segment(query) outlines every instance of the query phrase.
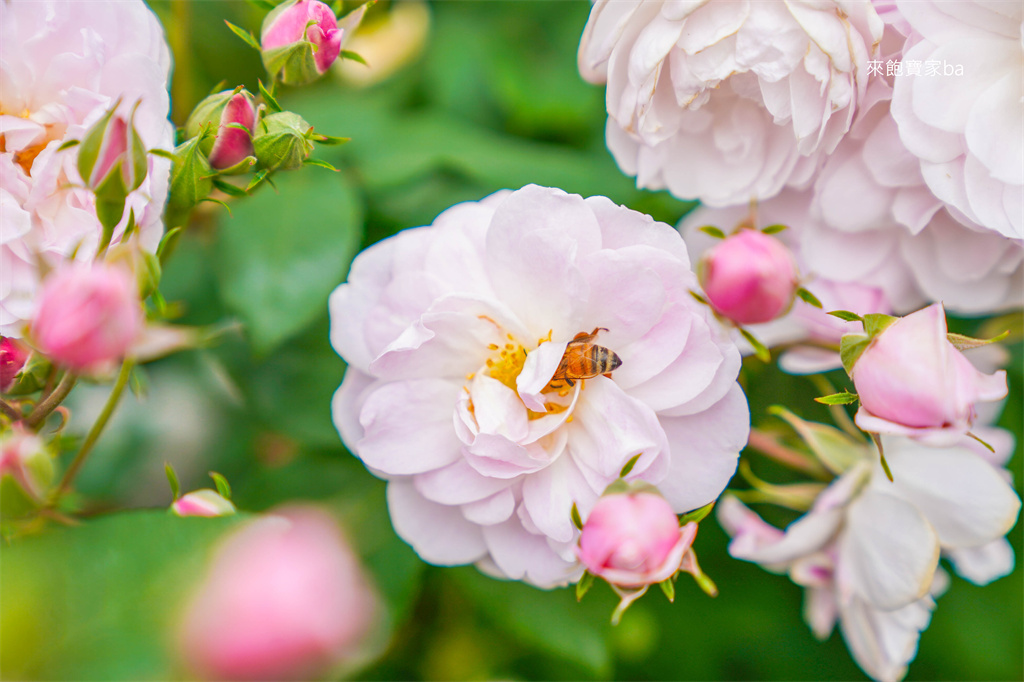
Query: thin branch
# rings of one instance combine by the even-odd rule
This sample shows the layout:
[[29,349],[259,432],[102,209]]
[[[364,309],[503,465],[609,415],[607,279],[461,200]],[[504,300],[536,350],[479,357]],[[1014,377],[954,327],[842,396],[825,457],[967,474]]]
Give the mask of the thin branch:
[[36,406],[24,421],[27,426],[31,427],[35,427],[48,417],[61,403],[67,396],[77,381],[78,377],[70,372],[66,372],[57,386],[45,399]]
[[820,478],[827,474],[823,467],[806,455],[779,443],[776,438],[763,431],[752,427],[747,445],[781,464],[790,468],[810,474],[816,478]]
[[13,421],[18,421],[22,416],[21,412],[5,401],[0,398],[0,411],[6,416]]

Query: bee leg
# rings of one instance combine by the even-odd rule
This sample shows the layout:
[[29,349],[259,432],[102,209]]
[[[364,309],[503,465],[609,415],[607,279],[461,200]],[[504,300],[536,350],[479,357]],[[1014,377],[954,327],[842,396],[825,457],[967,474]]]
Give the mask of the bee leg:
[[605,378],[611,378],[611,374],[610,372],[609,373],[605,373],[601,376],[607,377]]

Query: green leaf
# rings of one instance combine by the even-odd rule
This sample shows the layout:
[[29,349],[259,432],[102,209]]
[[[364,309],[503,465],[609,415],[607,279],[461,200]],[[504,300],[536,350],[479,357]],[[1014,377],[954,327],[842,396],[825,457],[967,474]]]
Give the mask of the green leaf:
[[577,506],[575,502],[573,502],[571,509],[570,517],[573,524],[578,530],[582,530],[584,525],[582,520]]
[[947,337],[950,343],[959,350],[962,351],[1000,342],[1009,337],[1011,331],[1007,330],[1000,334],[991,338],[985,339],[979,339],[953,333],[948,333]]
[[217,273],[220,279],[222,299],[246,324],[254,348],[260,353],[267,353],[325,312],[328,294],[343,281],[349,264],[358,249],[362,235],[362,207],[355,191],[343,174],[293,173],[284,176],[280,183],[280,196],[269,193],[258,194],[236,206],[235,219],[221,223],[218,247],[220,263]]
[[162,237],[157,250],[157,257],[161,264],[164,264],[172,253],[182,232],[183,228],[179,226],[169,229]]
[[836,310],[832,311],[828,311],[827,314],[834,316],[845,321],[863,321],[863,318],[859,315],[853,312],[844,310]]
[[715,226],[711,225],[706,225],[699,228],[699,231],[704,233],[714,238],[719,239],[725,239],[726,235],[723,230]]
[[706,298],[702,295],[696,291],[690,290],[689,292],[692,297],[699,302],[705,305],[710,305]]
[[771,354],[768,348],[746,329],[740,328],[740,332],[744,339],[753,347],[755,354],[762,362],[769,363],[771,362]]
[[176,500],[180,498],[180,483],[177,475],[173,467],[170,463],[165,462],[165,473],[171,489],[173,499]]
[[214,481],[218,492],[221,496],[227,500],[231,500],[232,494],[230,485],[224,476],[217,472],[212,471],[208,473]]
[[860,356],[867,348],[871,342],[871,338],[866,335],[860,334],[846,334],[842,336],[840,346],[840,355],[843,366],[847,374],[851,374],[854,366]]
[[717,501],[713,501],[706,505],[686,513],[681,516],[679,520],[680,525],[682,526],[692,522],[700,523],[711,512]]
[[871,338],[873,338],[883,331],[889,326],[899,320],[900,318],[885,314],[872,313],[863,316],[863,324],[865,332]]
[[306,158],[302,163],[307,166],[312,166],[324,168],[330,170],[334,172],[339,172],[339,170],[331,164],[325,161],[319,159],[311,158]]
[[669,602],[674,602],[675,598],[675,586],[671,578],[661,581],[659,585],[666,596]]
[[219,178],[214,178],[213,181],[215,187],[222,192],[233,197],[243,197],[247,196],[246,191],[238,186]]
[[225,23],[233,33],[242,39],[249,46],[258,51],[262,51],[262,49],[254,34],[231,23],[225,20]]
[[804,287],[800,287],[795,291],[798,297],[805,302],[817,308],[822,309],[823,307],[821,302],[814,294]]
[[262,80],[258,80],[258,88],[261,95],[264,99],[272,113],[275,113],[283,111],[282,107],[278,103],[271,90],[268,90],[263,83]]
[[50,527],[43,533],[13,540],[3,548],[3,560],[0,564],[0,651],[5,679],[170,679],[180,669],[172,648],[167,646],[168,636],[174,632],[182,607],[201,578],[212,546],[225,532],[238,526],[245,517],[179,519],[162,509],[123,513],[97,518],[77,527]]
[[245,189],[245,193],[249,193],[265,179],[269,181],[268,176],[270,171],[266,169],[262,169],[256,173]]
[[340,54],[341,58],[350,60],[355,61],[365,66],[370,66],[367,62],[362,56],[355,52],[347,50],[342,50]]
[[761,229],[761,232],[768,235],[776,234],[785,230],[788,229],[788,226],[783,224],[773,224]]
[[827,405],[846,405],[854,403],[858,400],[858,395],[848,391],[844,391],[828,395],[814,398],[815,402]]
[[351,141],[351,138],[347,137],[339,137],[320,134],[316,133],[311,138],[316,142],[328,146],[335,146],[344,144]]
[[624,478],[631,472],[638,460],[643,454],[642,452],[633,456],[622,468],[619,474],[619,478]]
[[72,140],[68,140],[59,146],[57,150],[59,152],[73,147],[80,144],[81,140],[73,139]]
[[590,589],[594,583],[595,579],[595,575],[585,570],[580,579],[577,583],[575,589],[575,594],[577,601],[581,601],[583,597]]

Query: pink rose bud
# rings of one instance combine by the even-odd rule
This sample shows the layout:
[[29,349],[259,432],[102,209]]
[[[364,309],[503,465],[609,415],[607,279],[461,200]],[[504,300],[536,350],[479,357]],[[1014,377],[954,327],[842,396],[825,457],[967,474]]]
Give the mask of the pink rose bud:
[[116,112],[116,105],[87,132],[79,148],[78,167],[82,180],[92,189],[102,193],[111,183],[117,184],[125,194],[139,187],[147,174],[148,164],[143,143],[132,125]]
[[[53,481],[54,471],[53,459],[43,439],[36,434],[15,425],[10,429],[0,433],[0,479],[2,483],[0,498],[0,508],[5,516],[20,516],[22,512],[34,508],[35,504],[43,501]],[[15,488],[8,487],[8,481],[12,481],[16,484]]]
[[207,154],[211,167],[220,170],[227,169],[237,165],[245,159],[254,155],[252,137],[256,119],[256,110],[251,94],[243,89],[225,91],[209,96],[198,104],[186,123],[186,134],[190,139],[200,134],[208,124],[215,134],[202,142],[201,149]]
[[659,494],[648,492],[608,494],[599,499],[584,525],[576,552],[588,571],[614,585],[622,587],[641,587],[666,580],[679,570],[684,554],[691,546],[697,531],[697,523],[690,523],[681,529],[676,515],[669,504]]
[[292,508],[254,521],[228,537],[215,554],[203,582],[188,605],[178,634],[182,655],[190,670],[205,679],[230,680],[307,680],[325,677],[363,650],[376,622],[378,602],[357,560],[331,516],[311,508]]
[[187,494],[172,503],[171,508],[174,514],[183,517],[193,516],[208,517],[224,516],[233,514],[237,511],[232,502],[226,499],[217,492],[211,489],[201,489]]
[[792,305],[797,287],[798,273],[794,259],[783,243],[774,237],[753,229],[742,229],[718,244],[705,254],[698,265],[698,274],[707,299],[718,313],[741,325],[767,322],[783,315]]
[[10,337],[0,337],[0,392],[7,392],[13,386],[18,375],[25,363],[29,355],[29,350],[23,345]]
[[30,335],[39,350],[54,361],[76,372],[90,373],[105,370],[125,356],[143,328],[144,321],[135,278],[127,269],[103,264],[87,265],[71,262],[64,265],[46,279],[39,296],[37,310],[31,324]]
[[340,54],[344,29],[339,29],[336,17],[329,6],[317,0],[292,0],[282,4],[270,12],[265,19],[261,31],[261,42],[264,63],[269,72],[286,84],[299,85],[311,82],[327,71]]
[[[905,435],[937,446],[952,445],[968,432],[976,416],[975,403],[999,400],[1007,395],[1006,371],[1001,370],[989,375],[979,372],[971,363],[947,338],[947,326],[943,306],[937,303],[891,323],[866,344],[849,370],[861,403],[855,421],[860,428],[872,433]],[[844,337],[844,345],[850,337]]]

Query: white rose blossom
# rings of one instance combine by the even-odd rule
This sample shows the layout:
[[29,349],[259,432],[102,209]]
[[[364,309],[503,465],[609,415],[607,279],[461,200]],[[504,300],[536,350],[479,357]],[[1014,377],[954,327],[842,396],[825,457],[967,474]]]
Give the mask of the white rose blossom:
[[[717,326],[709,310],[688,293],[696,286],[684,243],[672,228],[600,197],[587,198],[533,185],[452,207],[427,227],[407,230],[366,250],[354,261],[348,281],[330,296],[332,345],[350,365],[333,404],[334,420],[346,445],[377,475],[388,480],[388,507],[395,530],[428,562],[444,565],[475,563],[487,572],[547,587],[573,580],[583,571],[573,552],[579,534],[571,520],[573,503],[585,519],[600,495],[632,458],[639,456],[628,477],[655,484],[677,513],[695,509],[716,499],[730,479],[750,428],[746,400],[737,383],[740,354]],[[615,353],[622,363],[609,374],[549,387],[572,338],[598,330],[594,343]]]
[[[92,192],[84,188],[77,167],[78,148],[58,149],[66,142],[79,139],[120,100],[119,114],[127,120],[137,103],[133,122],[147,149],[171,150],[174,142],[167,89],[171,60],[160,22],[141,0],[105,3],[14,0],[0,3],[0,205],[4,217],[0,238],[0,332],[18,337],[23,322],[32,314],[41,260],[50,267],[75,252],[80,259],[94,256],[102,233]],[[170,161],[150,155],[146,181],[128,197],[125,215],[113,234],[115,244],[127,225],[129,208],[134,211],[142,246],[155,251],[163,230],[161,217],[168,186]]]
[[620,168],[645,188],[667,188],[677,196],[719,206],[769,198],[788,185],[806,186],[825,155],[831,152],[850,128],[859,101],[866,95],[869,62],[877,52],[884,25],[869,1],[771,2],[720,0],[682,3],[657,0],[626,2],[599,0],[594,5],[579,48],[579,69],[586,81],[607,84],[607,143]]
[[988,429],[998,454],[980,455],[980,444],[966,439],[952,447],[932,448],[903,437],[883,437],[883,448],[894,479],[890,483],[873,448],[852,448],[853,464],[818,496],[809,512],[782,531],[766,523],[731,495],[720,502],[717,517],[733,538],[728,550],[734,557],[758,563],[772,572],[785,572],[806,590],[804,616],[817,637],[827,639],[837,620],[854,659],[874,680],[900,680],[916,653],[919,634],[928,624],[935,597],[943,591],[948,580],[938,564],[940,553],[948,557],[958,573],[980,585],[1011,573],[1013,553],[1003,536],[1015,525],[1021,501],[1009,484],[1006,471],[999,468],[1013,450],[1013,438],[1000,429]]

